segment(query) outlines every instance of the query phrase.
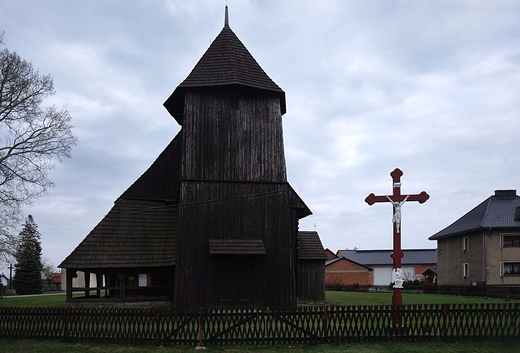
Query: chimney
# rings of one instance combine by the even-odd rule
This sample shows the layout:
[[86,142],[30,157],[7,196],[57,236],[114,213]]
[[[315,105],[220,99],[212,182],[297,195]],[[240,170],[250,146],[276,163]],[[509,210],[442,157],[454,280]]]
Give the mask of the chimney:
[[516,197],[516,190],[495,190],[495,197],[509,198],[513,198]]

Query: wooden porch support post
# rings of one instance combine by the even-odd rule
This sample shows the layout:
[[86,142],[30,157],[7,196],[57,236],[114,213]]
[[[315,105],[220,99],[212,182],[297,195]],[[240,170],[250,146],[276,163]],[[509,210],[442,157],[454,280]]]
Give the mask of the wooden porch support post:
[[117,275],[119,279],[120,288],[120,292],[119,296],[122,300],[123,299],[126,297],[125,292],[125,282],[127,275],[123,273],[124,274],[117,274]]
[[111,295],[111,291],[109,288],[111,284],[111,274],[107,273],[105,273],[104,276],[104,292],[105,292],[104,296],[106,297],[110,297]]
[[85,291],[85,297],[87,297],[88,298],[90,294],[90,272],[86,271],[84,273]]
[[72,269],[66,269],[66,296],[67,300],[72,299],[73,279],[77,273],[76,270]]
[[97,297],[101,297],[101,288],[103,285],[103,274],[101,273],[96,273],[96,285],[97,289],[96,291]]

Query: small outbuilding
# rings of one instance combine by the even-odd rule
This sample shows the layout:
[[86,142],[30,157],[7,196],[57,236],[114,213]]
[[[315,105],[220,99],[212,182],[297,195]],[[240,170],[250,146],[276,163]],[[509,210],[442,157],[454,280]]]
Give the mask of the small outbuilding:
[[324,280],[325,266],[325,262],[327,258],[317,231],[298,231],[298,246],[297,277],[297,290],[298,300],[302,301],[309,300],[325,300],[325,285]]
[[347,286],[352,286],[356,285],[361,286],[369,286],[373,285],[373,270],[371,267],[357,263],[344,257],[336,257],[336,258],[326,261],[325,270],[325,282],[326,288],[333,289],[339,288]]
[[[388,286],[392,281],[393,260],[391,256],[393,250],[363,250],[356,249],[352,250],[340,250],[336,253],[338,257],[343,257],[356,263],[373,268],[373,285],[378,286]],[[436,267],[437,265],[437,249],[402,249],[404,256],[402,259],[402,268],[404,275],[406,281],[422,280],[422,274],[426,269]]]

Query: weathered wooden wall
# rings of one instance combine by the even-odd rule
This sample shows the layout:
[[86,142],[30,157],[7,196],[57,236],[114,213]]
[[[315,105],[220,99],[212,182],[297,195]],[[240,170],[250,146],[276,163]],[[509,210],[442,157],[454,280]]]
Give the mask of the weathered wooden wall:
[[[221,307],[226,300],[234,301],[243,300],[242,305],[278,307],[294,306],[296,302],[295,277],[297,218],[292,208],[293,192],[286,180],[286,172],[280,104],[280,96],[262,91],[249,91],[243,87],[220,87],[216,89],[195,89],[186,91],[184,99],[184,113],[182,126],[183,142],[180,195],[179,199],[180,215],[175,298],[173,303],[177,307]],[[209,239],[255,239],[264,241],[266,255],[236,256],[210,255]]]
[[325,267],[325,260],[298,260],[297,277],[297,292],[298,300],[302,301],[309,300],[325,300],[325,285],[324,281]]
[[286,172],[282,126],[279,97],[275,95],[252,95],[242,92],[222,90],[220,91],[199,91],[186,93],[183,126],[184,149],[181,179],[198,180],[246,181],[286,182]]
[[209,239],[261,239],[265,244],[266,255],[251,255],[251,285],[255,294],[253,306],[290,307],[296,304],[295,287],[296,217],[291,207],[288,185],[271,183],[195,182],[184,181],[181,188],[181,195],[183,202],[180,206],[180,216],[176,282],[176,295],[174,305],[178,307],[211,307],[220,306],[217,289],[224,279],[219,277],[219,268],[229,259],[224,259],[218,255],[211,255],[209,249]]

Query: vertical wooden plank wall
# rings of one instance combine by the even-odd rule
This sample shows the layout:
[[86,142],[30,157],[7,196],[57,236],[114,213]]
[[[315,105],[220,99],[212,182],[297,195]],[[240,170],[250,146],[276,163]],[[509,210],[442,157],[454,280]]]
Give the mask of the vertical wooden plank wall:
[[294,306],[296,302],[295,289],[295,253],[297,225],[291,206],[291,189],[287,183],[279,96],[257,93],[253,95],[244,91],[219,89],[215,90],[199,90],[186,92],[183,125],[183,160],[181,172],[180,215],[176,285],[178,289],[174,305],[178,307],[210,307],[218,305],[216,291],[218,280],[218,258],[209,254],[209,239],[262,239],[268,255],[255,257],[256,289],[259,296],[256,304],[274,307]]

